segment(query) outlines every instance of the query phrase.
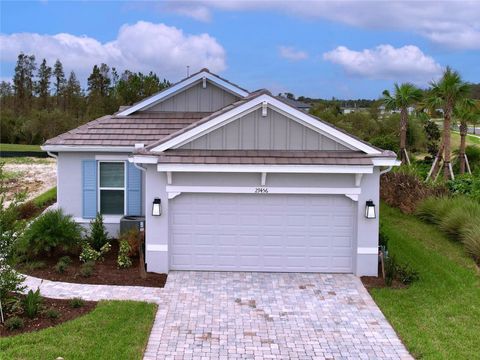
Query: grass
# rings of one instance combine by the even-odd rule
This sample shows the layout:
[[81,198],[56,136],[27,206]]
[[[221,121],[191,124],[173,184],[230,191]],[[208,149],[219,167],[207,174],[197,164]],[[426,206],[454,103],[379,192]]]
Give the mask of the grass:
[[0,150],[3,151],[14,152],[16,151],[21,152],[25,151],[42,152],[41,148],[40,150],[40,145],[35,145],[15,144],[9,144],[1,143],[0,146]]
[[[451,142],[452,150],[455,149],[459,149],[460,145],[460,135],[457,131],[452,131],[451,134]],[[479,146],[480,144],[480,138],[479,136],[471,135],[467,135],[466,140],[466,146],[470,145]]]
[[1,360],[14,359],[54,359],[61,357],[68,359],[84,360],[97,359],[142,359],[144,351],[155,315],[156,305],[147,303],[127,301],[108,301],[99,303],[91,313],[51,328],[6,338],[0,338],[0,356]]
[[406,289],[373,289],[372,296],[415,358],[429,359],[477,359],[480,346],[480,287],[479,271],[473,260],[466,254],[461,244],[451,241],[433,225],[426,224],[412,216],[403,214],[398,210],[382,204],[381,215],[386,230],[390,237],[389,248],[399,262],[408,264],[420,273],[420,280],[416,282]]
[[53,159],[51,158],[44,158],[24,157],[5,157],[0,159],[1,162],[7,164],[48,164],[52,163]]
[[32,200],[35,205],[40,208],[42,208],[46,205],[50,205],[56,201],[57,192],[57,188],[55,187],[50,189],[39,195],[33,199]]

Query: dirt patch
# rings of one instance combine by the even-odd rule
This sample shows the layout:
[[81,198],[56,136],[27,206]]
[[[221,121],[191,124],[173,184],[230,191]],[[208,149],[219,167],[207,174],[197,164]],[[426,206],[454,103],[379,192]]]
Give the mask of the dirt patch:
[[[24,328],[11,331],[7,330],[3,324],[0,324],[0,337],[6,337],[34,331],[54,326],[86,314],[93,310],[98,302],[85,301],[83,306],[76,308],[70,306],[70,300],[45,298],[42,298],[42,310],[37,317],[31,319],[23,314],[15,315],[23,319],[25,325]],[[47,311],[51,309],[56,310],[60,314],[58,318],[54,319],[47,317]]]
[[362,276],[361,280],[366,289],[369,290],[375,288],[385,288],[402,289],[407,287],[406,285],[399,281],[395,279],[393,281],[391,286],[386,286],[384,279],[382,277],[366,276]]
[[143,280],[140,276],[138,258],[132,258],[132,267],[125,269],[119,269],[116,262],[118,253],[118,243],[113,240],[111,251],[106,254],[103,262],[97,262],[92,275],[88,277],[80,276],[80,267],[82,264],[79,260],[77,255],[70,256],[73,262],[69,265],[64,273],[60,273],[56,272],[54,267],[58,261],[60,255],[35,259],[46,263],[42,268],[30,269],[20,266],[19,269],[22,273],[48,280],[66,282],[86,284],[120,285],[133,286],[158,287],[164,287],[168,274],[147,273],[147,278]]
[[27,194],[27,200],[31,200],[42,193],[56,186],[57,167],[56,166],[56,159],[42,159],[42,162],[20,163],[8,163],[4,165],[4,171],[10,174],[5,182],[6,188],[6,202],[11,201],[15,193],[25,191]]

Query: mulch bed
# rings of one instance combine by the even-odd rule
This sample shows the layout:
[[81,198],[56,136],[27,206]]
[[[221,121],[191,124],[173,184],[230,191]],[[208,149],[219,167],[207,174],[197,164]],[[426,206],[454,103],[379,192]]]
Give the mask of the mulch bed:
[[71,255],[72,262],[68,267],[65,272],[61,274],[56,272],[54,268],[60,256],[47,257],[36,259],[45,262],[46,266],[38,269],[30,269],[19,267],[19,271],[25,274],[48,280],[66,282],[85,284],[119,285],[134,286],[157,287],[164,287],[167,278],[167,274],[147,273],[147,278],[143,280],[140,276],[139,267],[139,258],[132,258],[132,267],[125,269],[119,269],[117,266],[118,242],[112,241],[112,248],[104,257],[104,261],[96,263],[93,274],[89,277],[84,277],[80,275],[80,267],[82,264],[79,260],[78,255]]
[[382,276],[382,271],[380,263],[378,267],[378,272],[379,276],[378,277],[372,276],[365,276],[361,277],[361,280],[365,288],[369,291],[374,288],[388,288],[399,289],[406,288],[407,286],[401,282],[394,278],[390,287],[386,286],[385,281]]
[[[97,302],[91,301],[85,301],[83,306],[76,308],[70,306],[70,300],[66,300],[46,298],[42,297],[42,310],[37,317],[31,319],[22,314],[16,315],[23,320],[25,325],[24,328],[11,331],[8,330],[0,323],[0,337],[6,337],[39,330],[57,325],[76,318],[92,311],[96,306]],[[50,309],[56,309],[60,314],[59,318],[53,319],[48,318],[44,311]]]

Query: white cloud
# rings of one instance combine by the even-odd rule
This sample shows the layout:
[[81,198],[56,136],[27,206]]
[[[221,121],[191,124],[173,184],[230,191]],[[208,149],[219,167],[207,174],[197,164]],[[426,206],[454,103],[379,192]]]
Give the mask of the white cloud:
[[433,79],[441,74],[442,68],[433,58],[424,54],[418,47],[411,45],[395,48],[390,45],[380,45],[372,49],[365,49],[361,51],[356,51],[340,46],[331,51],[324,53],[323,58],[328,61],[342,66],[346,73],[357,76],[373,79],[408,80],[423,83]]
[[384,0],[363,1],[353,0],[336,1],[326,0],[322,1],[312,0],[291,1],[277,0],[204,0],[189,1],[177,0],[169,0],[166,6],[180,13],[184,12],[188,15],[187,8],[194,9],[194,13],[202,13],[197,18],[210,20],[213,8],[225,11],[246,11],[255,10],[280,11],[289,14],[313,19],[317,18],[335,21],[357,27],[372,29],[390,29],[414,32],[423,36],[435,43],[448,47],[466,49],[480,49],[480,21],[478,20],[480,12],[480,1],[456,0],[437,1],[421,0],[412,1]]
[[297,61],[304,60],[308,58],[308,53],[304,52],[305,51],[296,50],[295,48],[286,46],[280,46],[279,49],[279,53],[281,57],[292,61]]
[[107,63],[110,67],[115,67],[120,71],[127,69],[146,72],[154,71],[160,76],[168,79],[175,80],[185,75],[187,65],[194,71],[206,67],[215,72],[222,72],[226,67],[226,56],[224,48],[211,36],[205,33],[194,35],[186,34],[180,29],[161,24],[140,21],[132,25],[125,25],[120,28],[116,39],[110,42],[102,43],[94,38],[63,33],[52,35],[43,35],[35,33],[28,33],[0,34],[0,42],[2,49],[0,56],[1,62],[14,62],[20,52],[36,55],[37,61],[45,57],[51,66],[57,58],[61,60],[67,70],[73,70],[82,77],[89,74],[94,64]]

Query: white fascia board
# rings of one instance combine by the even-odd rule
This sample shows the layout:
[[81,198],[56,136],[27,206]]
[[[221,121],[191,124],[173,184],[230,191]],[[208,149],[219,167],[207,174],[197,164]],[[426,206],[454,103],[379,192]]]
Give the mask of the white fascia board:
[[372,161],[374,166],[399,166],[401,165],[401,161],[398,160],[393,158],[373,158]]
[[44,145],[40,148],[45,151],[56,152],[127,152],[129,153],[134,151],[134,146],[100,146],[78,145]]
[[246,97],[249,93],[242,89],[209,73],[204,71],[197,74],[161,92],[144,100],[117,114],[117,116],[126,116],[151,105],[168,97],[198,81],[203,81],[203,77],[204,78],[224,89],[241,97]]
[[210,186],[172,186],[166,185],[166,193],[243,193],[247,194],[252,193],[261,195],[264,194],[322,194],[335,195],[339,194],[344,195],[357,195],[361,194],[361,188],[337,188],[303,187],[268,187],[264,186],[258,187],[232,187]]
[[141,164],[157,164],[158,160],[157,156],[143,155],[135,155],[130,157],[129,157],[128,161],[132,163]]
[[240,165],[218,164],[157,164],[157,171],[162,172],[205,172],[228,173],[306,173],[327,173],[350,174],[359,174],[357,173],[369,174],[373,173],[373,166],[369,165],[283,165]]
[[284,103],[267,94],[263,94],[239,106],[208,121],[157,146],[151,151],[160,152],[183,145],[184,143],[192,140],[228,123],[234,119],[259,107],[266,101],[275,110],[277,110],[295,120],[343,144],[352,149],[359,150],[371,155],[377,155],[381,153],[380,151],[316,119],[311,116]]

